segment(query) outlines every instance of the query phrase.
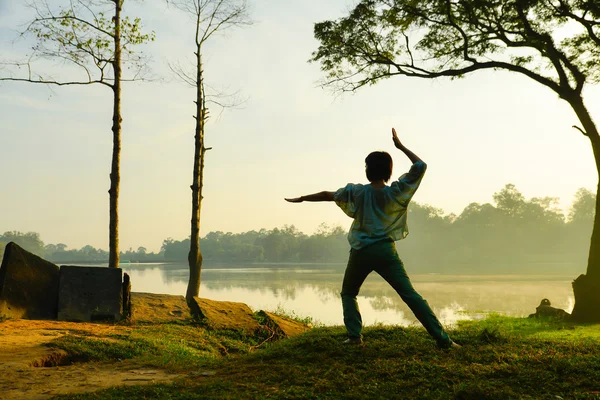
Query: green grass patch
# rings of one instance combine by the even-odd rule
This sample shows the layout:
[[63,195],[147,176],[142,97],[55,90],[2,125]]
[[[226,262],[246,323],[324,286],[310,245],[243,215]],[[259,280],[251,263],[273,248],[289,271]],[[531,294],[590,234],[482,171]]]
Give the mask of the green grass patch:
[[[437,350],[434,342],[421,327],[374,326],[364,329],[364,345],[354,346],[342,345],[346,331],[341,327],[320,327],[290,339],[269,343],[254,351],[249,350],[258,339],[242,338],[216,331],[207,331],[195,326],[178,326],[140,327],[125,337],[111,337],[118,349],[102,350],[102,357],[128,356],[146,362],[149,366],[173,368],[190,374],[185,380],[167,385],[138,386],[106,390],[90,394],[57,397],[61,399],[248,399],[363,399],[367,398],[446,399],[600,399],[600,340],[598,326],[575,325],[550,319],[525,319],[491,316],[486,320],[461,322],[450,334],[463,348],[455,350]],[[216,373],[211,376],[202,376],[194,373],[208,368]],[[101,339],[81,337],[84,342]],[[85,344],[99,354],[100,350]]]
[[[279,306],[274,310],[269,312],[285,317],[303,324],[308,325],[314,327],[323,327],[324,325],[323,323],[309,316],[301,316],[292,311],[284,309],[281,305],[277,305]],[[259,323],[263,323],[260,320]]]
[[165,324],[140,326],[126,334],[111,334],[104,337],[97,337],[86,334],[73,334],[61,337],[51,342],[49,346],[65,350],[74,362],[98,361],[105,362],[129,359],[135,359],[141,364],[173,371],[190,371],[203,366],[225,356],[248,353],[253,345],[258,344],[259,337],[249,337],[241,333],[232,331],[214,331],[205,329],[194,323],[187,324]]

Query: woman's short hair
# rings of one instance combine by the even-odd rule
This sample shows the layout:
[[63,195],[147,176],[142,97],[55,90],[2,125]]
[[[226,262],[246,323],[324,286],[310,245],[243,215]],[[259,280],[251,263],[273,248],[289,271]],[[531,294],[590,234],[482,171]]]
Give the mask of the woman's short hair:
[[385,182],[389,181],[391,176],[393,167],[393,163],[392,158],[389,153],[382,151],[376,151],[369,154],[365,159],[367,179],[371,182],[382,180]]

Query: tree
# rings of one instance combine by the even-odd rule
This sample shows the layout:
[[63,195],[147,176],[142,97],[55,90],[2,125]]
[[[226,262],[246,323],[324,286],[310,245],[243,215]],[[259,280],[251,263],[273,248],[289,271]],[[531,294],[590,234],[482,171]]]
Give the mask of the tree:
[[[30,4],[36,15],[22,34],[33,36],[37,41],[27,63],[14,63],[15,67],[28,69],[25,77],[13,76],[0,78],[0,80],[16,81],[54,85],[77,85],[100,84],[110,88],[113,93],[113,107],[112,124],[113,146],[110,177],[109,202],[110,215],[109,230],[109,267],[117,268],[119,264],[118,204],[120,185],[120,164],[122,119],[121,110],[121,86],[123,81],[140,79],[146,63],[144,58],[134,53],[131,47],[154,39],[154,34],[144,34],[141,29],[141,22],[139,18],[130,19],[121,15],[124,0],[71,0],[66,6],[53,9],[46,0],[33,0]],[[34,72],[33,68],[40,59],[49,59],[77,67],[83,75],[83,80],[63,80],[44,76]],[[133,69],[134,73],[132,78],[122,78],[122,72],[124,64]]]
[[[462,237],[458,235],[454,235],[449,231],[453,225],[452,223],[455,216],[453,214],[445,216],[443,210],[424,204],[420,204],[415,201],[411,201],[408,210],[409,233],[414,240],[402,241],[398,242],[397,246],[401,251],[408,265],[419,265],[425,268],[437,268],[436,272],[441,272],[445,268],[444,264],[448,261],[449,250],[453,250],[461,247]],[[431,251],[432,245],[436,244],[435,251]]]
[[[583,99],[582,92],[587,83],[596,83],[600,78],[600,5],[594,0],[362,0],[347,16],[335,21],[327,21],[316,24],[314,31],[320,45],[311,60],[319,62],[328,79],[326,83],[342,90],[353,90],[395,75],[429,79],[443,77],[457,78],[478,70],[506,70],[521,74],[549,88],[571,106],[581,124],[574,127],[590,140],[598,173],[600,176],[600,136],[596,125]],[[588,256],[587,273],[577,278],[573,284],[575,298],[574,319],[581,321],[600,321],[600,195],[596,195],[596,212]]]
[[0,235],[0,243],[8,244],[9,242],[13,242],[17,244],[26,250],[39,256],[43,256],[45,252],[45,246],[43,242],[40,237],[39,233],[35,232],[30,232],[24,233],[16,231],[8,231]]
[[584,188],[580,188],[575,195],[575,199],[569,211],[568,216],[569,222],[578,224],[581,223],[587,223],[594,219],[594,205],[596,202],[596,196],[590,191]]
[[500,192],[494,193],[493,198],[496,203],[498,209],[502,211],[507,216],[513,218],[518,218],[522,217],[526,204],[525,196],[516,189],[515,184],[507,184]]
[[189,239],[185,239],[181,241],[179,241],[169,238],[164,240],[161,249],[161,253],[163,253],[164,259],[168,261],[181,261],[185,260],[188,252],[189,246]]
[[189,74],[180,67],[172,67],[175,73],[184,81],[196,89],[195,129],[193,179],[191,187],[192,193],[192,207],[190,249],[188,257],[190,276],[185,298],[190,302],[199,294],[201,270],[203,261],[200,246],[200,223],[205,155],[206,151],[211,150],[205,144],[205,129],[208,116],[208,102],[204,78],[203,47],[210,38],[217,33],[235,27],[249,24],[246,0],[166,0],[170,4],[192,17],[195,24],[194,49],[195,61],[195,74]]

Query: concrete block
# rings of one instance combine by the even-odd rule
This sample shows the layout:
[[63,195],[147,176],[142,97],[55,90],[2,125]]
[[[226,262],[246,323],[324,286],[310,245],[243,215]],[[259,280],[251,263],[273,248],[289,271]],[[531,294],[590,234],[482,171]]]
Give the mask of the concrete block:
[[80,266],[60,266],[58,306],[58,319],[68,321],[83,321],[87,322],[100,321],[117,321],[122,318],[122,302],[123,277],[121,268],[86,267]]
[[57,315],[59,271],[58,266],[28,252],[13,242],[9,242],[6,247],[0,270],[0,314],[17,319],[55,319]]

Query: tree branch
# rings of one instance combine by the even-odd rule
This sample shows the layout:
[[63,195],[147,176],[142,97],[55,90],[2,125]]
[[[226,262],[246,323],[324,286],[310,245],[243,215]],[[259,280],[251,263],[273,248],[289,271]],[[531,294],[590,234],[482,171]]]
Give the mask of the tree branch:
[[83,19],[73,16],[53,16],[49,17],[36,18],[31,24],[42,23],[48,21],[72,20],[79,22],[95,30],[108,36],[114,40],[114,34],[107,31]]
[[[231,26],[250,25],[252,22],[248,20],[246,15],[247,9],[246,2],[244,0],[242,4],[238,6],[234,6],[228,11],[224,11],[225,17],[223,18],[216,18],[225,0],[220,0],[218,4],[211,14],[209,22],[200,41],[203,43],[207,40],[216,32]],[[213,25],[214,19],[219,19],[218,24]]]
[[113,86],[104,81],[97,80],[89,81],[83,81],[79,82],[75,81],[71,82],[62,82],[50,80],[45,80],[41,79],[39,80],[35,80],[27,78],[21,78],[5,77],[0,79],[0,81],[13,81],[34,83],[41,84],[61,86],[79,85],[100,84],[111,87]]
[[589,137],[589,134],[586,132],[581,128],[579,126],[573,125],[572,127],[577,130],[581,132],[584,136]]

